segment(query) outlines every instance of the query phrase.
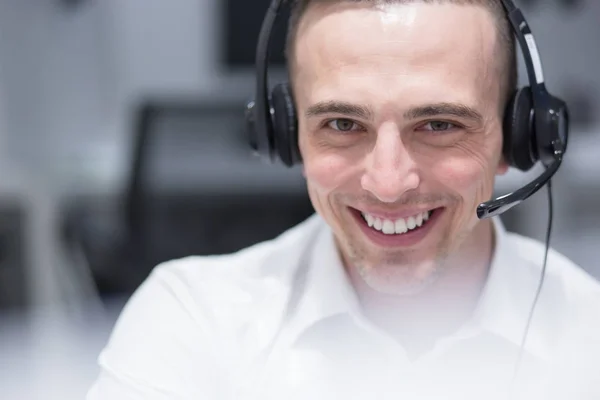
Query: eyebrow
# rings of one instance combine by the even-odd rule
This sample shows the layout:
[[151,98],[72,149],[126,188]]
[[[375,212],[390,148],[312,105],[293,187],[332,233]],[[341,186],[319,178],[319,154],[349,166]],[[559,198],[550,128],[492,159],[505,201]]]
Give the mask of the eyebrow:
[[[404,113],[403,117],[410,120],[415,119],[433,117],[444,115],[450,115],[466,119],[470,119],[481,123],[483,120],[483,115],[473,108],[463,104],[453,103],[436,103],[415,107],[410,109]],[[373,113],[370,107],[363,105],[346,102],[336,101],[317,102],[310,106],[305,113],[307,117],[312,117],[327,114],[339,114],[351,117],[369,120],[373,118]]]
[[412,108],[404,113],[404,119],[415,119],[427,117],[433,117],[443,115],[452,115],[461,118],[474,120],[478,122],[483,122],[483,116],[476,110],[468,106],[462,104],[448,103],[438,103],[436,104],[431,104]]
[[309,107],[305,113],[307,117],[312,117],[327,114],[338,114],[368,120],[372,119],[373,113],[368,106],[338,101],[327,101],[325,102],[319,102]]

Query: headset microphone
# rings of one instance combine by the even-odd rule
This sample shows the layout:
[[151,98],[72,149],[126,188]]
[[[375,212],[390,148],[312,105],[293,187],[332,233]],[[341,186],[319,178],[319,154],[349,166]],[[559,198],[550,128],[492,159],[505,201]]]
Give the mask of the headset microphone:
[[505,112],[503,153],[510,165],[522,171],[527,171],[538,161],[542,162],[545,172],[527,185],[511,193],[483,203],[477,207],[477,216],[481,219],[493,217],[507,211],[531,196],[548,183],[560,167],[567,146],[569,129],[569,115],[566,103],[562,100],[549,94],[545,86],[541,62],[533,35],[521,11],[509,0],[501,0],[522,50],[530,86],[518,90],[509,103]]
[[562,161],[562,156],[564,152],[564,148],[560,142],[557,142],[555,152],[557,159],[550,166],[546,168],[545,172],[527,185],[509,194],[497,198],[481,204],[477,208],[477,215],[479,219],[483,219],[495,216],[503,213],[530,197],[549,182],[551,178],[557,171]]

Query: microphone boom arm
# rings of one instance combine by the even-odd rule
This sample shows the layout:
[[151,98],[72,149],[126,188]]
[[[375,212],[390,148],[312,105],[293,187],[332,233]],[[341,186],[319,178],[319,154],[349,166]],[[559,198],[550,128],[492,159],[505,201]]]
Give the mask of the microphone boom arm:
[[554,162],[553,162],[547,167],[545,172],[527,185],[513,192],[489,201],[480,204],[477,208],[477,215],[479,219],[483,219],[493,217],[506,211],[519,204],[534,194],[546,184],[557,171],[562,161],[562,152],[555,152],[556,157]]

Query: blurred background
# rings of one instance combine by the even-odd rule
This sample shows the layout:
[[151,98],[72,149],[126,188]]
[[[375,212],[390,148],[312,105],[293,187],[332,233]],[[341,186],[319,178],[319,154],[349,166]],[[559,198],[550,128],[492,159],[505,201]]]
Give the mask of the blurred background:
[[[300,170],[266,165],[251,154],[244,133],[243,107],[254,91],[254,57],[256,38],[269,0],[2,0],[0,10],[0,399],[81,399],[97,373],[96,360],[124,303],[155,265],[163,261],[192,254],[212,254],[230,252],[273,237],[312,214]],[[568,101],[573,119],[568,154],[554,182],[554,215],[553,246],[599,279],[598,248],[600,241],[600,156],[600,76],[596,73],[600,60],[600,2],[596,0],[521,0],[516,3],[522,7],[537,40],[549,90]],[[547,194],[543,191],[502,217],[509,229],[543,240],[547,222]],[[280,19],[272,46],[272,82],[286,78],[282,53],[286,20]],[[515,189],[540,173],[539,166],[526,174],[513,171],[498,180],[498,195]],[[521,85],[526,81],[521,63]]]

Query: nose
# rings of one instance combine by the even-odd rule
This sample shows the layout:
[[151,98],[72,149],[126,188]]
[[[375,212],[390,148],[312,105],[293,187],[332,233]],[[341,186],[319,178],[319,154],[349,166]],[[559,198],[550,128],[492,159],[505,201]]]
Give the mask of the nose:
[[398,200],[406,192],[417,188],[420,182],[416,164],[404,143],[398,129],[395,124],[382,125],[377,134],[375,144],[371,152],[367,155],[365,171],[361,179],[361,184],[364,189],[370,192],[382,202],[392,203]]

